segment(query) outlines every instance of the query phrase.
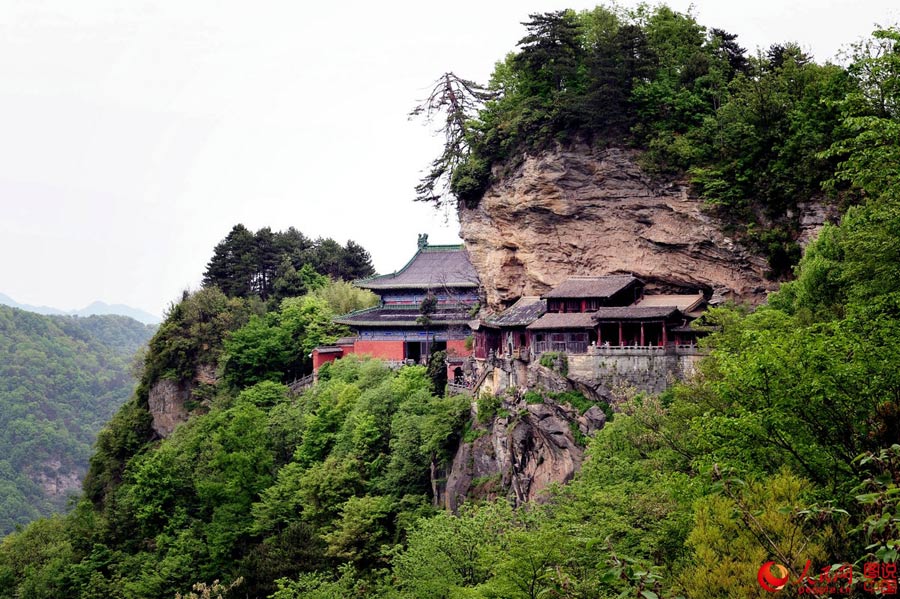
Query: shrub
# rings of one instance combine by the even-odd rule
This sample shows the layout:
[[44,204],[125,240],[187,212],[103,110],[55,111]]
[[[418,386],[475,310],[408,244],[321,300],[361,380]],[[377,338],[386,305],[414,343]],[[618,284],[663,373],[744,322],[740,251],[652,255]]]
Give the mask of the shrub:
[[546,352],[540,356],[540,364],[545,367],[554,370],[564,377],[568,375],[568,365],[567,354],[560,352]]
[[476,400],[477,410],[477,419],[480,424],[486,425],[492,421],[501,405],[501,400],[499,396],[484,394]]
[[539,391],[530,390],[525,393],[524,397],[526,404],[539,404],[544,403],[544,397]]

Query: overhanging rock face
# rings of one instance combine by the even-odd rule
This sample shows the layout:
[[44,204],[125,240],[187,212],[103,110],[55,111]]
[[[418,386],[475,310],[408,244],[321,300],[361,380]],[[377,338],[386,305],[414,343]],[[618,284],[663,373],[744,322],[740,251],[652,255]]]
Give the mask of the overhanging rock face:
[[617,148],[594,152],[585,146],[566,149],[559,148],[526,158],[516,169],[489,188],[476,208],[459,208],[461,234],[486,293],[489,305],[496,309],[526,295],[540,296],[572,275],[632,274],[665,291],[706,290],[728,298],[759,304],[777,284],[766,279],[767,260],[750,252],[723,233],[720,224],[703,211],[703,201],[690,196],[685,186],[656,187],[637,165],[635,153]]

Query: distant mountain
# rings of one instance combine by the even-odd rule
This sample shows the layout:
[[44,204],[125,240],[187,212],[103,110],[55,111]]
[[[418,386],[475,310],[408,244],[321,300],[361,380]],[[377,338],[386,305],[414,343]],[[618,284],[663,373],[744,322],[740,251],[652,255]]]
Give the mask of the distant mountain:
[[135,385],[130,369],[134,354],[151,338],[154,328],[124,316],[114,315],[75,317],[64,315],[44,315],[0,305],[0,535],[7,533],[17,525],[64,508],[70,493],[78,493],[96,435],[102,426],[129,397]]
[[0,304],[39,314],[48,315],[63,315],[67,312],[58,309],[46,306],[36,306],[18,303],[10,297],[4,294],[0,293]]
[[44,315],[70,315],[74,316],[113,315],[127,316],[144,324],[157,324],[161,323],[161,318],[145,311],[122,304],[107,304],[101,301],[96,301],[84,308],[77,310],[62,310],[57,308],[45,306],[35,306],[27,304],[21,304],[5,294],[0,293],[0,304]]
[[161,318],[142,310],[121,304],[114,304],[110,305],[100,301],[95,301],[86,307],[76,311],[69,312],[69,314],[79,316],[106,315],[117,315],[130,317],[144,324],[160,324]]

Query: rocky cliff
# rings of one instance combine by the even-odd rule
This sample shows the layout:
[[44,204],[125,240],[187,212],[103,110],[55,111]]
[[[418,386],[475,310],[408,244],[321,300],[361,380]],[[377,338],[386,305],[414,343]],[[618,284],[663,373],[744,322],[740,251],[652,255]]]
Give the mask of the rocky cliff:
[[[650,286],[675,291],[704,289],[707,293],[757,304],[777,285],[766,278],[768,267],[765,258],[754,254],[723,232],[721,223],[704,211],[703,201],[690,195],[685,184],[656,184],[638,166],[635,152],[619,149],[592,151],[586,146],[557,149],[526,157],[516,168],[490,186],[476,208],[459,208],[460,232],[487,293],[488,304],[494,309],[507,305],[522,295],[540,295],[571,275],[593,275],[631,273],[647,281]],[[822,214],[800,215],[811,229],[821,225]]]
[[201,364],[197,368],[194,379],[178,381],[166,379],[160,379],[151,386],[148,397],[148,409],[152,418],[152,429],[159,437],[166,438],[172,433],[177,425],[188,420],[192,405],[203,405],[203,394],[197,394],[197,390],[206,387],[214,387],[218,381],[214,366]]
[[521,394],[503,396],[501,408],[486,426],[475,425],[473,440],[460,443],[442,485],[435,484],[435,504],[454,511],[466,500],[471,498],[488,499],[505,496],[516,505],[540,498],[542,492],[551,484],[568,482],[580,468],[584,458],[583,444],[587,436],[592,435],[604,425],[607,417],[599,407],[593,406],[582,414],[572,406],[544,397],[544,403],[528,404]]

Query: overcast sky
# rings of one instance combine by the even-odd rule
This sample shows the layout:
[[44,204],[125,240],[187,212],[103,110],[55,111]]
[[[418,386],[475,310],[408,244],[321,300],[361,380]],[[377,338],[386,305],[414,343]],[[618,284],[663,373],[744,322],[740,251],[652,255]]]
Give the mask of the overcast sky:
[[[441,144],[422,123],[407,121],[407,113],[429,90],[431,82],[447,69],[474,80],[486,81],[495,62],[516,46],[528,14],[565,8],[590,9],[597,2],[519,1],[385,2],[237,2],[182,0],[172,2],[0,0],[0,291],[24,303],[77,309],[95,300],[128,304],[158,314],[187,287],[196,288],[212,249],[238,221],[253,229],[295,227],[309,235],[355,240],[371,252],[378,272],[390,272],[402,266],[414,251],[418,233],[428,232],[432,243],[457,243],[455,216],[412,202],[414,184]],[[738,42],[751,49],[796,40],[822,62],[874,28],[899,21],[895,1],[759,0],[752,2],[694,0],[698,21],[739,34]],[[667,4],[684,12],[691,3],[672,0]]]

